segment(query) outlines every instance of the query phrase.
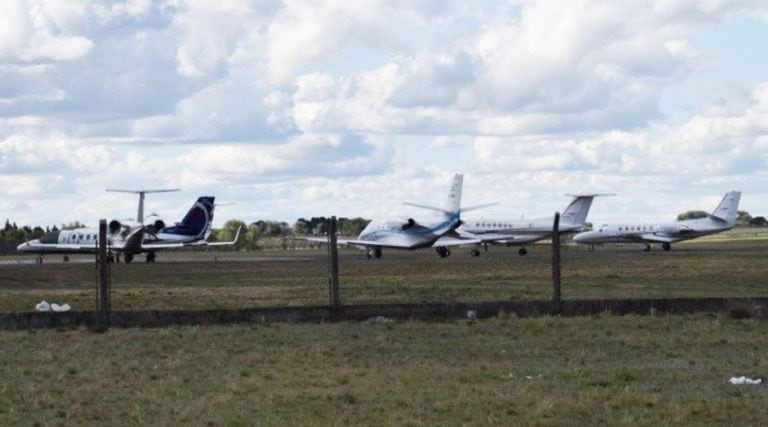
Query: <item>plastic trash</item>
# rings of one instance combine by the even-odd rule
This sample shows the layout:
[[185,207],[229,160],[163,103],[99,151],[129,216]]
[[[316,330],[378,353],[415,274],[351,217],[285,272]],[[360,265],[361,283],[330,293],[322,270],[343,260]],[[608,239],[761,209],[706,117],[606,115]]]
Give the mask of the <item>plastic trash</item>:
[[70,310],[71,309],[70,305],[66,303],[62,305],[59,305],[53,302],[50,306],[53,311],[56,312],[65,312]]
[[468,310],[466,314],[466,317],[469,319],[477,319],[477,311],[475,310]]
[[758,385],[762,383],[762,379],[758,378],[759,379],[753,379],[743,376],[739,377],[733,377],[728,381],[732,384],[737,385]]
[[45,301],[41,301],[40,303],[36,304],[35,309],[39,312],[47,312],[51,310],[50,304],[49,303]]

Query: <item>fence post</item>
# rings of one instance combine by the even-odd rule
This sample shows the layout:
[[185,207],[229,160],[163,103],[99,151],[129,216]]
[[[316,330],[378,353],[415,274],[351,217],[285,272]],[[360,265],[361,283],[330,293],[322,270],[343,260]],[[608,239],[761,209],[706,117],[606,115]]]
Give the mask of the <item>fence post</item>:
[[337,220],[335,216],[331,216],[329,223],[328,231],[329,263],[329,286],[330,306],[335,315],[339,309],[341,304],[340,300],[339,283],[338,253],[337,248]]
[[553,299],[557,312],[559,313],[561,309],[561,247],[559,227],[560,217],[559,211],[555,213],[552,236],[552,251],[553,249],[552,266],[553,294]]
[[98,322],[103,325],[109,325],[110,321],[111,303],[110,299],[111,295],[110,276],[109,265],[107,261],[107,223],[105,219],[99,221],[99,238],[98,255],[97,259],[99,275],[97,307],[98,315]]

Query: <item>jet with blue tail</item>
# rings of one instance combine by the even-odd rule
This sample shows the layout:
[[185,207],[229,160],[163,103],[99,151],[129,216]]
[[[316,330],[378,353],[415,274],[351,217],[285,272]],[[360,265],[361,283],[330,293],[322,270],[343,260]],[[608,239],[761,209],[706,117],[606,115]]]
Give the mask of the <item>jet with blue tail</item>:
[[[126,263],[132,262],[135,255],[146,253],[146,262],[151,263],[156,261],[155,251],[198,246],[212,246],[233,245],[239,237],[239,229],[233,241],[221,242],[209,242],[205,240],[210,233],[214,209],[214,197],[202,196],[196,201],[180,222],[167,227],[163,220],[155,217],[143,223],[132,220],[113,220],[109,222],[107,232],[108,260],[118,260],[122,254]],[[17,246],[17,251],[38,254],[37,262],[42,263],[43,254],[63,254],[96,253],[98,249],[98,238],[99,230],[95,228],[79,228],[70,230],[57,230],[49,232],[38,239],[30,240]]]

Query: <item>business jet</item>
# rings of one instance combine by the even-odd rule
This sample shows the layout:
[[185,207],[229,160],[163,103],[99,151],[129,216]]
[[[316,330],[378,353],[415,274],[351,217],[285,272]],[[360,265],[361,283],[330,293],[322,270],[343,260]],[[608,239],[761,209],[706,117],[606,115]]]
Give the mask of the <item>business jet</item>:
[[[382,248],[412,250],[430,247],[434,247],[439,257],[446,257],[450,255],[449,247],[481,242],[480,240],[462,238],[454,232],[461,224],[461,213],[490,205],[477,206],[461,209],[461,203],[463,180],[463,175],[457,173],[453,178],[443,207],[434,207],[411,203],[404,204],[436,212],[432,216],[417,220],[413,218],[378,220],[371,221],[359,235],[356,239],[337,239],[338,244],[358,247],[366,249],[368,259],[382,257]],[[327,243],[327,238],[308,238],[308,240]]]
[[[490,244],[503,244],[509,246],[523,246],[517,251],[520,256],[527,255],[527,250],[524,245],[551,237],[553,229],[554,217],[543,217],[545,218],[522,219],[513,220],[507,219],[467,219],[457,230],[458,235],[471,239],[479,239],[485,248]],[[589,194],[587,195],[576,195],[563,212],[560,218],[559,229],[560,233],[574,233],[582,230],[594,198],[601,194]],[[471,251],[471,256],[480,256],[480,251],[476,249]]]
[[[197,199],[181,221],[171,226],[166,226],[163,220],[157,219],[152,223],[147,225],[130,220],[123,221],[113,220],[109,222],[107,240],[109,261],[119,260],[121,253],[127,263],[132,262],[136,254],[146,253],[146,262],[151,263],[156,261],[156,250],[175,249],[196,246],[213,246],[232,245],[238,240],[240,229],[232,241],[222,242],[209,242],[205,240],[210,234],[214,208],[214,197],[204,196]],[[17,247],[17,251],[38,254],[37,262],[42,263],[44,254],[63,254],[96,253],[98,249],[98,236],[99,232],[97,228],[79,228],[71,230],[58,230],[47,233],[39,238],[22,243]]]
[[608,243],[645,243],[644,251],[649,251],[652,243],[660,243],[664,251],[670,251],[672,243],[718,233],[733,228],[736,222],[738,205],[740,200],[741,191],[732,191],[727,193],[714,211],[705,217],[659,224],[607,224],[601,226],[596,230],[576,234],[573,239],[576,243],[590,245],[590,251],[594,250],[594,245]]

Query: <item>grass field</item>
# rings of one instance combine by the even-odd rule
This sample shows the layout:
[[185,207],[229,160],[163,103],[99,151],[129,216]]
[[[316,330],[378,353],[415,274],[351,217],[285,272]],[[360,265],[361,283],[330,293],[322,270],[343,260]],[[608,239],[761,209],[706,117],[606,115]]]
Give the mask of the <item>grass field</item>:
[[439,322],[379,321],[327,324],[266,324],[150,329],[115,329],[96,334],[85,329],[0,332],[0,425],[446,425],[762,425],[768,417],[767,386],[737,386],[727,383],[732,376],[765,377],[768,371],[766,322],[715,315],[692,316],[600,317],[520,319],[505,317],[475,321]]
[[[112,266],[113,287],[112,306],[116,310],[242,308],[273,306],[324,305],[328,302],[327,257],[324,249],[284,251],[266,251],[242,253],[220,252],[162,252],[157,264],[117,264]],[[563,247],[563,298],[567,298],[768,297],[768,233],[748,229],[678,244],[669,253],[658,250],[642,252],[639,245],[617,245],[601,247],[590,253],[586,247],[568,245]],[[380,260],[366,260],[362,251],[351,249],[342,251],[340,257],[340,275],[342,302],[348,304],[551,299],[551,250],[548,244],[529,245],[529,254],[524,257],[517,256],[517,248],[494,247],[477,258],[469,256],[469,248],[454,249],[451,257],[442,260],[432,251],[386,251]],[[59,256],[50,256],[42,266],[30,263],[28,257],[6,257],[0,268],[0,312],[31,311],[40,300],[69,304],[76,310],[92,310],[95,306],[97,273],[93,263],[80,262],[91,257],[71,257],[73,262],[61,264]]]

